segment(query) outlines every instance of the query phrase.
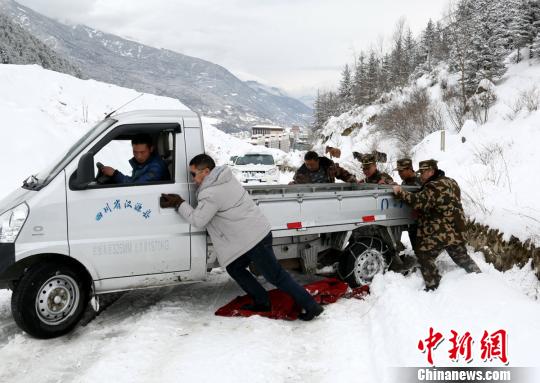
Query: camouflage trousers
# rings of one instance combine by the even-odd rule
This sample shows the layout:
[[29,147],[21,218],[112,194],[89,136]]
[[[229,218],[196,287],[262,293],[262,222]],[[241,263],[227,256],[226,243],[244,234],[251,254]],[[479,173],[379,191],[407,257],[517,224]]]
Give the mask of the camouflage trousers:
[[453,245],[445,248],[422,252],[418,251],[416,254],[426,286],[426,290],[433,290],[438,287],[441,277],[436,267],[435,262],[439,254],[445,249],[453,261],[469,273],[475,272],[476,273],[480,273],[481,271],[477,265],[468,254],[465,245]]

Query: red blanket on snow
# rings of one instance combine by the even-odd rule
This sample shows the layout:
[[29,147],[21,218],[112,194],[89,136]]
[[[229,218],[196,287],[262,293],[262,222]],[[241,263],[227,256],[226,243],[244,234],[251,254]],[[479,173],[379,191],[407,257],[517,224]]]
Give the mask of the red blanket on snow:
[[[248,295],[238,297],[216,311],[215,315],[230,317],[237,316],[248,317],[252,315],[259,315],[274,319],[296,320],[301,308],[297,306],[291,296],[280,290],[274,289],[269,292],[272,308],[272,312],[263,312],[259,313],[241,309],[242,305],[252,303],[251,299]],[[347,283],[334,278],[331,278],[308,284],[304,286],[319,304],[327,304],[336,302],[340,297],[363,299],[369,292],[369,287],[366,285],[354,289],[350,289]]]

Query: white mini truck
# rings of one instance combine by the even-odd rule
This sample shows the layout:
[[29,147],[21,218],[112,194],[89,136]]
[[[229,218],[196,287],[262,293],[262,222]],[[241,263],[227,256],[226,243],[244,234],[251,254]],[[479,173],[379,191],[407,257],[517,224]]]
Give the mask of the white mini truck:
[[[40,338],[50,338],[64,334],[74,328],[91,300],[96,311],[101,294],[204,280],[208,271],[217,265],[205,228],[192,227],[172,209],[160,209],[159,200],[161,193],[178,193],[193,205],[195,188],[189,174],[189,159],[204,151],[201,121],[197,114],[189,111],[149,110],[123,113],[107,117],[83,136],[51,167],[27,179],[22,186],[0,202],[0,288],[12,289],[12,314],[19,327],[31,335]],[[246,188],[271,222],[276,256],[286,264],[294,264],[309,274],[325,266],[337,266],[338,275],[352,285],[368,284],[375,274],[384,272],[390,263],[399,261],[395,249],[403,229],[414,222],[410,208],[394,198],[389,187],[370,185],[340,184],[252,186]],[[97,171],[96,166],[102,154],[122,145],[129,148],[132,137],[141,133],[150,134],[155,142],[154,148],[168,165],[171,177],[166,181],[138,184],[115,184]],[[130,157],[123,157],[122,161],[127,163]]]

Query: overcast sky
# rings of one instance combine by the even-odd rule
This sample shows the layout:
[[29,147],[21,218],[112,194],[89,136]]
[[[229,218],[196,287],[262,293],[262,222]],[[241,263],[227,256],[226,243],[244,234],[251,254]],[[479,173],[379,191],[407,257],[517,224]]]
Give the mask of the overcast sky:
[[18,2],[48,16],[66,22],[85,25],[153,46],[172,50],[211,61],[225,67],[243,80],[252,79],[280,87],[295,96],[314,93],[317,88],[329,89],[337,84],[342,67],[362,49],[368,49],[383,37],[388,41],[398,19],[404,16],[415,35],[423,29],[430,18],[437,20],[448,6],[448,0],[200,0],[18,0]]

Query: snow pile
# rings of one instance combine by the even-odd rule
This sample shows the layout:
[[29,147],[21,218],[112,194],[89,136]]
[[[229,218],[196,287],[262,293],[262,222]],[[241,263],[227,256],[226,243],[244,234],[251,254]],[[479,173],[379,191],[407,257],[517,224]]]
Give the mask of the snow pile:
[[[485,366],[505,367],[498,358],[485,363],[480,356],[480,342],[484,330],[492,333],[502,328],[508,333],[507,355],[510,366],[540,367],[536,346],[540,341],[540,306],[537,299],[540,293],[540,287],[529,266],[500,273],[484,262],[481,253],[473,255],[484,274],[468,274],[454,265],[448,256],[440,257],[438,263],[444,274],[438,291],[426,293],[419,272],[406,277],[391,272],[376,277],[366,300],[344,299],[326,307],[321,317],[310,323],[273,320],[259,317],[243,318],[228,318],[213,316],[215,310],[242,293],[224,271],[214,270],[205,283],[128,292],[85,327],[78,327],[71,335],[47,341],[31,339],[15,326],[10,314],[8,292],[0,290],[0,382],[60,381],[65,382],[175,382],[179,381],[232,382],[344,382],[392,383],[404,381],[394,378],[395,366],[428,366],[427,355],[417,349],[418,342],[428,337],[430,326],[446,338],[433,353],[434,366]],[[449,359],[452,329],[462,336],[469,330],[474,341],[472,348],[473,361],[468,365],[462,358],[456,363]],[[538,377],[523,382],[538,382]]]
[[472,121],[467,121],[459,132],[447,132],[445,139],[445,150],[441,152],[440,133],[436,132],[427,137],[414,150],[414,161],[430,158],[438,159],[440,167],[459,182],[462,188],[464,205],[469,216],[484,224],[503,231],[507,239],[511,234],[523,241],[530,238],[536,245],[540,245],[540,200],[536,192],[540,187],[540,179],[536,168],[540,162],[540,110],[528,110],[526,104],[520,111],[516,103],[524,100],[540,106],[540,65],[534,61],[526,61],[511,66],[495,90],[498,102],[489,110],[489,120],[483,125],[479,125]]
[[[80,137],[107,114],[140,95],[136,91],[92,80],[81,80],[71,76],[47,70],[35,65],[24,66],[18,65],[0,65],[0,81],[2,88],[0,95],[0,114],[2,118],[2,124],[0,128],[0,142],[4,143],[0,156],[2,167],[2,182],[0,186],[0,199],[19,186],[30,174],[35,174],[58,158],[63,153]],[[273,154],[277,161],[285,162],[287,155],[279,150],[253,146],[224,133],[213,126],[217,120],[203,118],[203,130],[207,152],[217,159],[218,164],[226,163],[231,155],[243,154],[248,151],[259,150]],[[121,112],[140,109],[188,109],[176,99],[146,94],[120,110]],[[118,152],[98,159],[104,161],[118,158],[119,170],[126,172],[131,172],[127,160],[132,156],[130,147],[117,145]]]
[[[450,128],[451,124],[447,121],[448,129],[445,134],[445,150],[441,152],[441,132],[435,132],[427,137],[413,149],[412,156],[415,166],[422,160],[432,158],[439,160],[439,167],[460,183],[465,210],[469,217],[504,232],[507,239],[511,234],[523,241],[529,239],[540,246],[540,202],[535,191],[540,188],[540,179],[535,168],[540,162],[540,152],[537,148],[540,142],[540,66],[536,59],[510,65],[508,71],[494,89],[497,99],[489,111],[488,123],[480,125],[468,120],[459,132]],[[396,171],[392,173],[396,161],[400,156],[396,141],[383,136],[376,130],[376,117],[381,111],[384,105],[377,104],[357,108],[329,120],[321,132],[327,139],[319,142],[315,149],[322,154],[326,145],[342,148],[342,158],[335,160],[357,175],[362,176],[360,164],[352,156],[352,151],[367,152],[375,150],[387,153],[389,162],[381,165],[382,170],[389,172],[395,180],[401,182]],[[414,85],[384,96],[392,102],[399,102],[407,98],[413,87],[426,88],[433,102],[439,105],[445,114],[446,110],[441,102],[441,83],[451,84],[457,81],[456,76],[448,74],[444,68],[439,68],[438,74],[426,75],[415,81]],[[356,129],[348,130],[355,123]]]

